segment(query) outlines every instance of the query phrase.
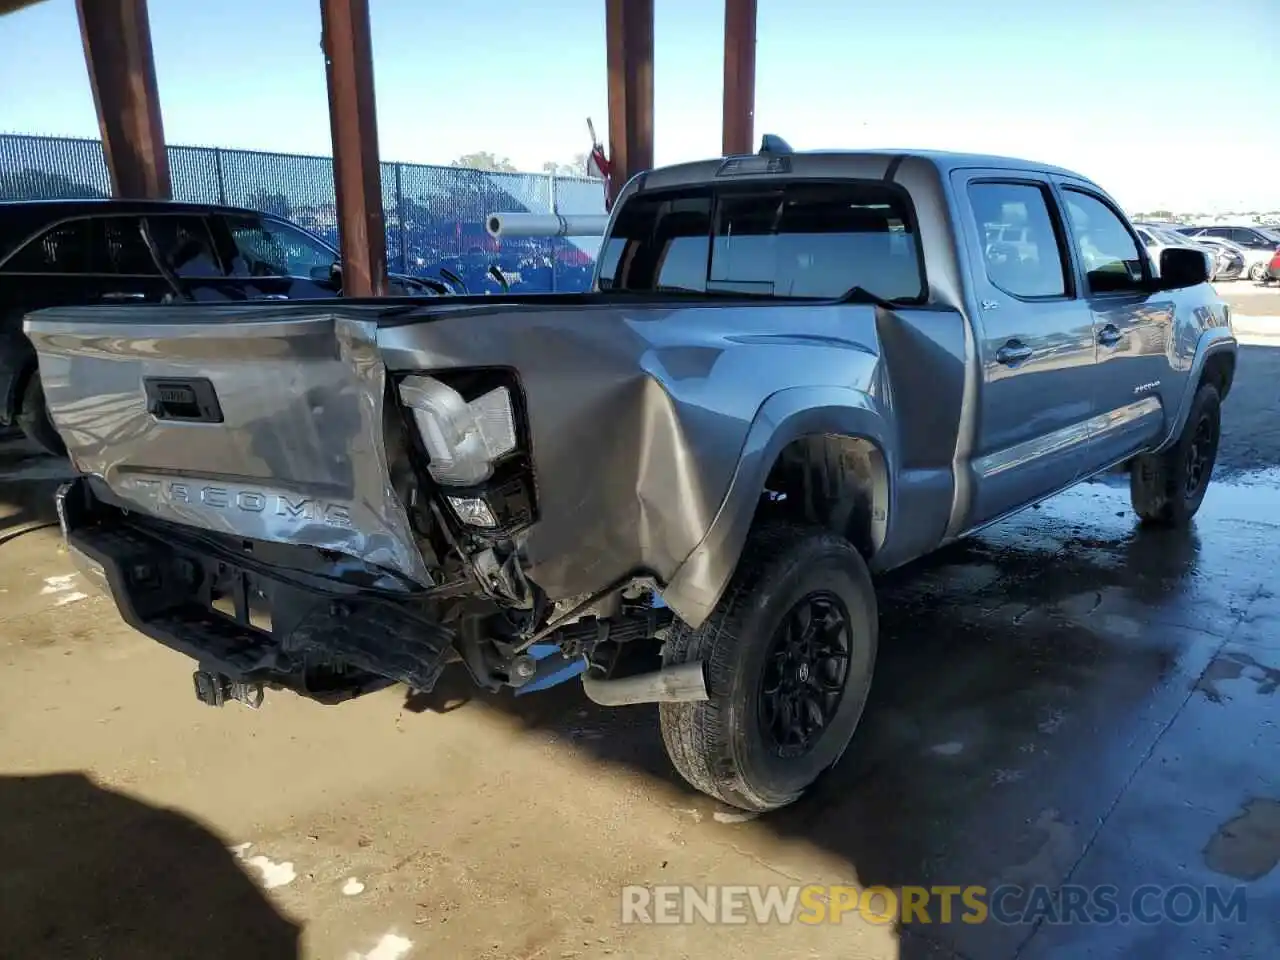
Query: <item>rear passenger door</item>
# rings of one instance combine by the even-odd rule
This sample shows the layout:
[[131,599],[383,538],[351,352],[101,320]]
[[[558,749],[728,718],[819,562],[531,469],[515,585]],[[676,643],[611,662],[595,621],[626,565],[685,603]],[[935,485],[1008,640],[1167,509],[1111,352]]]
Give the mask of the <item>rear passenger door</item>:
[[120,215],[92,218],[92,265],[84,284],[87,303],[125,304],[147,302],[157,303],[180,298],[182,293],[164,275],[157,263],[141,215]]
[[87,219],[73,219],[43,229],[0,263],[0,423],[9,423],[19,399],[17,392],[27,372],[36,362],[34,350],[22,329],[23,318],[30,312],[41,308],[85,302],[84,277],[89,268],[91,257],[91,228]]
[[[982,376],[977,402],[977,424],[971,462],[973,489],[971,527],[986,523],[1067,486],[1079,476],[1089,438],[1088,423],[1094,405],[1090,387],[1095,359],[1092,318],[1077,294],[1074,273],[1069,264],[1066,235],[1050,182],[1031,173],[962,170],[953,174],[974,286],[976,345]],[[1021,236],[1017,244],[1004,238]]]
[[158,302],[174,292],[157,267],[142,231],[142,221],[138,216],[122,215],[75,218],[53,225],[5,261],[4,270],[15,297],[24,311],[55,306]]
[[1164,399],[1177,399],[1168,359],[1178,292],[1152,292],[1152,264],[1131,227],[1109,199],[1087,185],[1062,180],[1061,193],[1069,232],[1080,268],[1080,282],[1091,313],[1097,349],[1098,374],[1094,380],[1094,415],[1089,472],[1095,472],[1140,451],[1162,430]]

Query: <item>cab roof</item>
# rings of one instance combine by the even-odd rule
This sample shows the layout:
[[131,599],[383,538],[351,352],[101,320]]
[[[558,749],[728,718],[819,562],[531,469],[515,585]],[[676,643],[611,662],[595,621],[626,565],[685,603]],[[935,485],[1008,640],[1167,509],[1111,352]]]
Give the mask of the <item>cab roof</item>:
[[[820,175],[885,178],[906,160],[924,163],[935,168],[942,178],[955,170],[977,168],[1029,172],[1070,178],[1089,183],[1089,178],[1069,169],[1037,161],[994,155],[953,152],[938,150],[889,149],[794,151],[783,150],[763,150],[759,153],[697,161],[660,168],[643,175],[642,190],[677,186],[718,180],[717,175],[726,162],[761,157],[786,157],[790,163],[792,175]],[[766,137],[765,146],[782,142]]]

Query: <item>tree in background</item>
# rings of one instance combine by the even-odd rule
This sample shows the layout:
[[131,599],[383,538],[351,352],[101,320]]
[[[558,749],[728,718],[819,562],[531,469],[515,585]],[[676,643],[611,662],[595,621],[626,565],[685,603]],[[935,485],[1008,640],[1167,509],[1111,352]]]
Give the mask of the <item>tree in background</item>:
[[499,158],[493,153],[486,151],[481,151],[467,154],[453,161],[450,166],[475,169],[490,172],[517,173],[517,169],[507,157]]
[[[520,172],[508,157],[499,157],[490,151],[479,151],[467,154],[452,161],[451,166],[457,168],[465,168],[487,172],[515,173]],[[588,177],[588,154],[584,152],[573,155],[569,161],[549,161],[542,163],[542,172],[559,176],[583,178]]]
[[560,176],[584,178],[591,176],[588,172],[588,154],[584,152],[575,154],[568,163],[553,161],[548,161],[543,164],[542,171]]
[[249,208],[272,214],[285,219],[292,219],[292,213],[290,201],[284,193],[272,193],[265,191],[258,191],[249,196],[246,204]]

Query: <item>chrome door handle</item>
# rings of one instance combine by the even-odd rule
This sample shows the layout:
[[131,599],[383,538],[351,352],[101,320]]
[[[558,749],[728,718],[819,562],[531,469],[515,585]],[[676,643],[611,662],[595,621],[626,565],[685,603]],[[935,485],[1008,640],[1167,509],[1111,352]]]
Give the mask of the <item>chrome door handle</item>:
[[1098,335],[1097,339],[1099,344],[1106,346],[1113,346],[1119,342],[1123,337],[1122,333],[1114,324],[1107,324]]
[[1032,348],[1016,340],[1010,340],[996,352],[996,360],[1001,364],[1012,367],[1022,363],[1031,358],[1034,352]]
[[280,301],[290,299],[286,294],[264,294],[253,298],[254,299]]
[[105,302],[141,301],[146,299],[146,294],[139,292],[108,292],[103,294],[100,299]]

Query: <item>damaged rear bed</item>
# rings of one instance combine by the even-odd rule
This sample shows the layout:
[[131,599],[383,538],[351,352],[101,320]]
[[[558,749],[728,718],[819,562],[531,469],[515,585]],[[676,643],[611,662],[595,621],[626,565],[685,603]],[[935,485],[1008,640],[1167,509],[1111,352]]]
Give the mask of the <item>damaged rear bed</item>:
[[28,318],[51,415],[82,478],[59,494],[63,530],[83,566],[108,583],[124,617],[137,629],[202,662],[196,685],[203,699],[252,698],[258,684],[282,686],[319,699],[341,699],[396,680],[429,690],[448,661],[459,658],[485,687],[544,685],[549,676],[582,673],[589,653],[606,669],[616,643],[658,633],[670,617],[660,592],[705,535],[729,485],[749,424],[668,387],[707,378],[722,351],[713,345],[663,344],[663,319],[706,306],[618,297],[575,296],[501,299],[169,306],[42,311]]

